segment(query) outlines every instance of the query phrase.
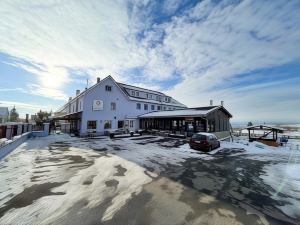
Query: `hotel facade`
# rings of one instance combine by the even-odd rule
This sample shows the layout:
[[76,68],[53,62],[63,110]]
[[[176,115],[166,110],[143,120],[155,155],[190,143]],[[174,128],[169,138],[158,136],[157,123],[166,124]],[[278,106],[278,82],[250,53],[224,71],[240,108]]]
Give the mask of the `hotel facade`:
[[77,89],[75,97],[69,99],[69,101],[56,112],[53,119],[57,121],[65,121],[70,123],[70,131],[83,137],[91,132],[102,136],[107,131],[121,128],[131,131],[136,131],[139,129],[151,129],[166,130],[171,132],[184,134],[196,132],[212,132],[216,133],[221,132],[223,136],[229,135],[229,119],[233,116],[222,106],[212,106],[206,107],[190,108],[171,97],[160,92],[116,82],[110,75],[103,79],[97,78],[97,83],[89,88],[81,92]]

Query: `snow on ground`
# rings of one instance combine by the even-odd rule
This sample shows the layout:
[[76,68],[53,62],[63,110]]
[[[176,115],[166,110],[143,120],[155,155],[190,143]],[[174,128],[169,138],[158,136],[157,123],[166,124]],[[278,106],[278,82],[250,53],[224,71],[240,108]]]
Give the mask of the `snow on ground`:
[[[65,135],[52,135],[48,137],[31,139],[17,148],[13,153],[0,162],[0,213],[1,223],[8,224],[20,223],[20,217],[24,224],[40,223],[45,224],[74,224],[108,222],[113,220],[116,216],[120,217],[127,205],[139,196],[152,196],[149,202],[143,204],[144,198],[128,208],[137,207],[137,213],[146,211],[152,215],[151,220],[143,214],[141,218],[147,218],[154,223],[185,223],[187,218],[191,217],[191,224],[207,223],[228,224],[238,224],[250,220],[249,224],[267,224],[267,216],[272,216],[269,211],[262,212],[250,204],[257,199],[249,200],[250,193],[260,196],[261,193],[247,186],[250,178],[254,180],[253,185],[261,191],[267,189],[271,198],[282,203],[275,206],[279,210],[274,217],[279,220],[288,221],[280,211],[293,218],[298,218],[300,214],[300,181],[299,177],[300,152],[291,147],[299,145],[298,141],[291,142],[289,146],[275,148],[256,142],[249,143],[243,138],[237,139],[233,142],[221,142],[221,147],[208,153],[204,153],[190,149],[188,144],[184,140],[163,137],[149,136],[110,139],[106,137],[91,139],[78,138]],[[237,208],[229,201],[225,190],[235,199],[239,199],[248,204],[239,203]],[[262,167],[260,171],[253,167],[253,162]],[[259,219],[249,215],[256,214]],[[126,213],[125,218],[132,216]],[[227,190],[231,184],[233,189]],[[257,177],[252,176],[255,171]],[[71,219],[76,217],[77,221]]]

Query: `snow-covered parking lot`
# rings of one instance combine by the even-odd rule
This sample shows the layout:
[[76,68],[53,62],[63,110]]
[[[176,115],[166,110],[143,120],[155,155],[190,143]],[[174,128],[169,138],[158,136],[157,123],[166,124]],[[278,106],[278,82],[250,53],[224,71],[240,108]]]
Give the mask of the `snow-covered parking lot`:
[[299,224],[300,218],[300,151],[282,147],[277,149],[243,141],[239,143],[222,142],[220,148],[207,153],[191,150],[184,140],[152,136],[145,136],[112,140],[105,137],[94,139],[77,138],[66,135],[52,135],[46,138],[37,138],[29,140],[0,162],[0,224],[192,224]]

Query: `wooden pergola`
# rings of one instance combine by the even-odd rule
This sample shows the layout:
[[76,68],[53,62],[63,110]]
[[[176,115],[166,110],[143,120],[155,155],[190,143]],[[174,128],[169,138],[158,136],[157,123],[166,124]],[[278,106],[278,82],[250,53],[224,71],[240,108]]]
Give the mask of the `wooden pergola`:
[[[254,141],[269,141],[276,142],[278,137],[278,133],[283,133],[284,129],[271,126],[263,125],[254,125],[256,126],[251,126],[244,128],[248,130],[249,141],[251,142]],[[251,130],[253,134],[256,131],[262,131],[265,133],[261,134],[255,134],[255,136],[251,136]],[[271,137],[270,139],[270,134],[272,134]]]

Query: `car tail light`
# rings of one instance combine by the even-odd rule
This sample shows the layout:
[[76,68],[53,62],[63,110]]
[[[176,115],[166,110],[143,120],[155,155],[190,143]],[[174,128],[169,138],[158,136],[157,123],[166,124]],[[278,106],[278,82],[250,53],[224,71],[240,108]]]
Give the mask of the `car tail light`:
[[200,142],[203,144],[208,145],[210,143],[206,140]]

